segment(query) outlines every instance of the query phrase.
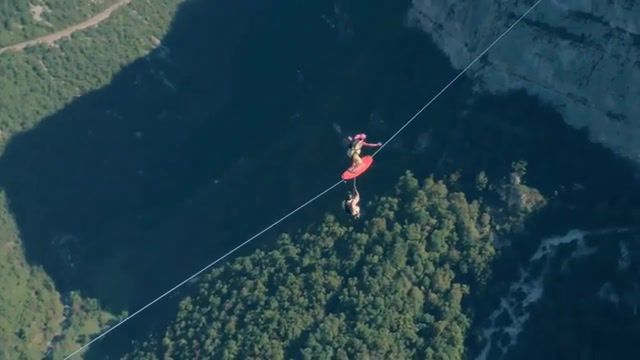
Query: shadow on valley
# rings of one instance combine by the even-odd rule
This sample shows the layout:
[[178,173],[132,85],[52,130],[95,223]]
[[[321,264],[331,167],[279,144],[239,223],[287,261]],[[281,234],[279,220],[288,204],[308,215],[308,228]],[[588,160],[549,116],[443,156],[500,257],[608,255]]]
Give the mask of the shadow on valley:
[[[43,120],[37,128],[13,138],[0,161],[0,177],[19,227],[29,262],[43,266],[61,290],[79,289],[113,311],[134,310],[338,180],[338,174],[348,165],[341,136],[354,131],[366,131],[375,142],[389,136],[456,73],[424,33],[403,26],[406,3],[393,4],[380,0],[358,9],[344,3],[286,1],[272,4],[249,1],[193,1],[184,3],[163,43],[149,55],[124,68],[108,86],[81,97],[57,113]],[[493,179],[509,173],[512,161],[528,160],[528,181],[549,195],[557,191],[563,202],[559,215],[574,205],[579,211],[599,204],[618,208],[638,197],[622,190],[634,182],[630,168],[607,151],[588,142],[583,134],[567,128],[557,114],[524,94],[473,98],[468,80],[458,82],[377,158],[374,168],[358,183],[365,199],[387,192],[406,168],[421,176],[462,171],[461,187],[471,188],[476,174],[484,169]],[[344,188],[339,188],[251,246],[265,244],[280,231],[298,229],[324,212],[339,212]],[[115,337],[127,345],[135,328],[144,329],[149,320],[163,317],[160,306],[152,308]]]
[[[62,110],[42,120],[36,128],[12,138],[0,160],[0,179],[14,213],[29,262],[43,267],[61,291],[77,290],[96,299],[109,311],[134,310],[334,182],[347,163],[340,133],[365,130],[378,139],[406,118],[427,95],[435,92],[453,72],[425,35],[402,28],[404,4],[389,5],[378,0],[348,16],[335,8],[333,2],[261,4],[251,1],[192,1],[183,5],[162,44],[150,54],[121,70],[108,86],[79,97]],[[108,339],[104,348],[116,353],[153,321],[164,316],[159,305]],[[284,227],[292,229],[319,215],[317,210],[338,211],[343,193],[333,192]],[[428,63],[441,70],[435,76],[421,65]],[[379,180],[396,179],[399,173],[390,172]],[[275,237],[273,233],[255,241],[256,245]],[[364,186],[371,196],[375,188]],[[409,165],[398,161],[397,168]]]
[[[0,163],[0,173],[31,262],[43,265],[62,290],[80,289],[117,309],[127,308],[122,295],[141,289],[135,279],[137,267],[152,257],[160,239],[149,240],[144,234],[162,223],[202,186],[224,178],[225,170],[235,166],[240,158],[254,152],[269,141],[270,132],[281,132],[291,106],[292,98],[262,97],[264,93],[280,93],[295,84],[295,73],[282,73],[288,66],[274,64],[291,61],[275,51],[264,51],[249,44],[267,42],[267,37],[280,38],[278,25],[260,23],[266,10],[243,1],[229,7],[225,2],[191,2],[183,6],[163,44],[147,57],[139,60],[122,70],[107,87],[82,96],[61,111],[42,121],[36,129],[17,136],[10,143]],[[175,239],[188,248],[189,239]],[[259,56],[258,67],[254,59]]]

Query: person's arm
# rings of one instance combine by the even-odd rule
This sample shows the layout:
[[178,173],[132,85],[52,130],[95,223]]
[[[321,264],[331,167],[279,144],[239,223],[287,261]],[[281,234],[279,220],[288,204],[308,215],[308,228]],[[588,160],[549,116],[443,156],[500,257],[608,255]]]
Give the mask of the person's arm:
[[372,147],[378,147],[382,146],[382,143],[380,142],[375,144],[369,143],[367,143],[363,141],[362,144],[363,146]]
[[354,196],[352,202],[353,205],[357,205],[358,204],[360,200],[360,196],[358,190],[356,189],[354,189]]

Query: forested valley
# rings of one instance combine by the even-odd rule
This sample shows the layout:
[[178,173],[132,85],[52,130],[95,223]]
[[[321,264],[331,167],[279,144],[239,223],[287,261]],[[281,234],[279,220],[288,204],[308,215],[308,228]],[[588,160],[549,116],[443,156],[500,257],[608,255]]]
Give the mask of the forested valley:
[[[134,0],[100,23],[53,44],[0,53],[0,359],[60,359],[301,203],[328,184],[347,166],[343,141],[348,134],[365,130],[373,141],[384,141],[458,73],[426,34],[405,27],[406,2],[371,1],[365,6],[348,1],[285,2]],[[568,127],[556,111],[523,91],[494,95],[478,92],[472,78],[462,78],[381,153],[371,170],[357,182],[363,198],[363,218],[355,222],[339,208],[347,189],[341,186],[213,269],[104,338],[80,356],[89,359],[120,358],[387,358],[564,358],[580,353],[584,358],[627,357],[637,354],[638,257],[637,226],[640,216],[637,169],[601,146],[590,142],[585,132]],[[18,2],[0,9],[0,47],[44,35],[83,21],[115,1],[77,2],[68,0],[56,5],[46,2]]]
[[[395,358],[462,359],[465,354],[465,342],[471,322],[471,312],[462,305],[471,297],[478,299],[485,290],[495,255],[496,220],[492,218],[491,211],[481,200],[468,200],[464,193],[453,190],[443,182],[430,178],[420,182],[410,172],[398,180],[395,193],[374,200],[365,223],[350,223],[331,215],[305,231],[280,236],[275,246],[238,259],[212,272],[202,279],[196,294],[182,301],[175,320],[162,337],[146,343],[131,358],[154,358],[192,359],[214,353],[225,359],[265,357],[273,359],[296,358],[314,359],[323,358]],[[523,208],[513,211],[513,223],[544,205],[544,199],[536,190],[524,186],[504,185],[510,201],[526,197]],[[488,186],[480,175],[479,187]]]

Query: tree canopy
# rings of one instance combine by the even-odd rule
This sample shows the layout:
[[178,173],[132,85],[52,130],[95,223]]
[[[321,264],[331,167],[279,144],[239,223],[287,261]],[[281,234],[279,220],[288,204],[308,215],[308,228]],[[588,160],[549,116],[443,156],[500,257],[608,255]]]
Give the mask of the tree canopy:
[[220,358],[225,359],[262,357],[275,359],[290,358],[398,358],[459,359],[463,357],[465,334],[470,324],[469,316],[463,311],[462,302],[467,293],[486,279],[494,253],[490,216],[477,201],[469,201],[463,193],[450,191],[445,183],[429,178],[421,184],[412,174],[408,173],[399,180],[394,196],[377,198],[371,205],[369,219],[362,224],[347,224],[328,214],[321,223],[295,235],[282,234],[272,249],[237,259],[205,276],[200,283],[196,294],[183,300],[174,321],[161,337],[150,339],[130,356],[137,358],[169,358],[173,359]]
[[0,47],[17,43],[60,30],[73,24],[81,22],[103,10],[118,0],[87,1],[77,0],[60,0],[53,2],[41,0],[15,0],[3,2],[0,8]]
[[[123,66],[146,54],[157,45],[154,39],[161,38],[167,31],[180,0],[162,0],[151,2],[133,2],[123,11],[114,12],[109,19],[94,27],[75,33],[72,37],[58,41],[54,47],[37,46],[20,52],[6,52],[0,55],[0,150],[4,153],[6,144],[18,133],[35,128],[56,111],[64,108],[75,98],[108,84]],[[60,293],[50,275],[40,266],[35,266],[25,251],[26,246],[13,212],[9,206],[11,197],[4,186],[0,194],[0,359],[40,359],[48,354],[56,358],[83,343],[85,335],[99,332],[112,317],[100,311],[92,299],[81,299],[79,294]],[[0,9],[0,47],[47,34],[84,20],[112,4],[115,0],[95,1],[63,0],[56,2],[56,6],[49,6],[43,1],[19,1],[4,1]],[[11,177],[4,172],[4,180]]]

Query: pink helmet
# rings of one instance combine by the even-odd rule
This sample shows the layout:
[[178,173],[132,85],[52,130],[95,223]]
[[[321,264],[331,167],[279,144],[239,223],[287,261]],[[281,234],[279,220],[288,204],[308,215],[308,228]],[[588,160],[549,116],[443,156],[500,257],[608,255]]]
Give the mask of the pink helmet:
[[366,134],[362,133],[358,134],[353,137],[355,140],[366,140],[367,136]]

